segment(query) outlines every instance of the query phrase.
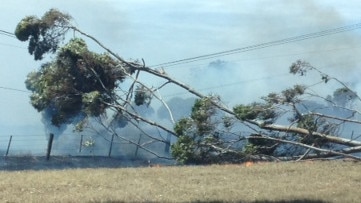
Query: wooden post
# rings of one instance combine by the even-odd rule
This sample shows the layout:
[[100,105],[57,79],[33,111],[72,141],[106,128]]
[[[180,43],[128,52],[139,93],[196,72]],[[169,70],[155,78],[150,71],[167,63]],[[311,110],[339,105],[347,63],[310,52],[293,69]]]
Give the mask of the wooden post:
[[167,153],[171,152],[170,151],[171,138],[171,134],[169,133],[168,132],[167,137],[165,145],[165,149],[164,152]]
[[83,134],[81,134],[81,136],[79,148],[79,154],[82,150],[82,146],[83,138]]
[[114,137],[114,134],[112,134],[110,145],[108,155],[109,158],[111,155],[112,149]]
[[7,150],[5,155],[7,158],[9,151],[12,139],[12,134],[9,139]]
[[47,152],[46,156],[46,160],[49,160],[50,159],[50,155],[53,141],[54,135],[55,134],[50,133],[50,136],[48,142]]
[[137,157],[138,153],[138,151],[141,139],[142,135],[141,133],[139,136],[139,138],[136,146],[135,155],[135,159]]

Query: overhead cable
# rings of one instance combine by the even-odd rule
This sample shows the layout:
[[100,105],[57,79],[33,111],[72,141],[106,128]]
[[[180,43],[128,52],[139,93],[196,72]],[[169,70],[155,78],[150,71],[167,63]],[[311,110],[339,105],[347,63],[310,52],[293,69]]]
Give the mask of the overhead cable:
[[24,90],[8,87],[0,86],[0,89],[10,90],[11,91],[15,91],[27,93],[32,93],[29,91]]
[[14,33],[8,32],[9,31],[0,30],[0,34],[3,35],[11,37],[16,38]]
[[193,57],[163,63],[155,65],[149,66],[154,68],[159,67],[163,67],[163,68],[177,65],[189,63],[202,60],[205,60],[218,57],[246,52],[254,50],[261,49],[273,46],[276,46],[289,43],[301,41],[309,39],[317,38],[322,37],[329,35],[355,30],[361,28],[361,23],[357,23],[359,24],[355,24],[326,30],[302,35],[269,42],[248,46],[240,48],[224,51]]

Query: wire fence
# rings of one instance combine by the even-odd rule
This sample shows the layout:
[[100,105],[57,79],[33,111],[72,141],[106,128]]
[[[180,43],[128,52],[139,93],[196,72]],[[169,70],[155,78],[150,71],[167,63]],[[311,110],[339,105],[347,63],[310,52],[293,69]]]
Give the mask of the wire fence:
[[[125,140],[115,135],[101,136],[81,135],[69,134],[58,136],[54,136],[53,134],[45,135],[37,134],[39,135],[0,135],[0,155],[7,157],[10,156],[84,156],[100,156],[117,157],[119,156],[131,158],[147,156],[152,155],[169,156],[170,141],[170,135],[167,139],[167,142],[154,142],[141,134],[133,136],[131,140]],[[150,151],[155,153],[149,153]]]

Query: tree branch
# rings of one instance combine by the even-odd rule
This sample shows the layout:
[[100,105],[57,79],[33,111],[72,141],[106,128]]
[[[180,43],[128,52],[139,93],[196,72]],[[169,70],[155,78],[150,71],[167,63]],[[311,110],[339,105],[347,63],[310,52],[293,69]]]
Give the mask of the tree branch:
[[114,134],[115,135],[122,140],[123,140],[131,144],[135,145],[151,154],[157,157],[158,158],[166,159],[171,160],[173,160],[173,158],[169,157],[162,156],[151,150],[143,146],[143,144],[138,144],[138,143],[126,138],[122,136],[121,136],[112,129],[108,127],[102,122],[99,123],[105,128],[107,132],[108,131],[110,134]]
[[[265,125],[262,123],[252,120],[248,120],[245,122],[248,122],[257,126],[263,129],[275,131],[277,131],[289,133],[296,133],[300,135],[306,136],[310,135],[310,134],[309,130],[302,128],[285,126],[273,124]],[[361,142],[353,140],[343,138],[330,135],[323,134],[318,132],[311,132],[311,135],[327,139],[330,143],[331,142],[348,146],[361,146]]]
[[355,120],[344,118],[337,117],[335,116],[327,115],[319,113],[314,112],[310,112],[309,114],[321,117],[333,119],[345,122],[355,123],[357,124],[361,124],[361,121]]
[[177,137],[179,136],[176,134],[171,130],[155,122],[149,120],[143,117],[129,111],[122,106],[120,105],[116,105],[108,103],[105,103],[110,106],[111,106],[120,111],[124,112],[128,114],[133,118],[137,120],[140,120],[153,126],[155,126],[169,133]]
[[260,139],[264,139],[271,140],[284,143],[292,144],[298,146],[304,147],[305,148],[310,149],[328,154],[330,154],[350,158],[361,161],[361,157],[359,157],[344,153],[344,152],[337,151],[326,149],[324,149],[312,146],[298,142],[286,140],[274,138],[266,136],[258,136],[254,138]]

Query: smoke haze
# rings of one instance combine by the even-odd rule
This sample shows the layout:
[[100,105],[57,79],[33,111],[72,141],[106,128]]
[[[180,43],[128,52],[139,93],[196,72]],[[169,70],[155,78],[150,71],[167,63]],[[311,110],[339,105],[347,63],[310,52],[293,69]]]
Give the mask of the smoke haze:
[[[1,18],[10,20],[1,29],[12,31],[20,19],[27,15],[41,15],[51,7],[67,12],[74,17],[76,26],[95,37],[105,45],[126,59],[144,59],[149,66],[165,62],[259,44],[356,23],[353,19],[360,19],[360,12],[354,10],[356,3],[352,1],[345,2],[331,1],[326,2],[309,0],[299,1],[276,0],[271,2],[266,0],[246,3],[232,0],[199,2],[190,1],[174,2],[157,0],[144,2],[124,1],[89,1],[65,2],[61,1],[45,2],[30,1],[28,6],[18,7],[19,1],[7,0]],[[278,92],[295,84],[303,84],[310,85],[320,80],[319,75],[310,73],[302,78],[288,74],[288,67],[298,59],[304,60],[323,71],[344,81],[361,94],[360,71],[358,56],[361,52],[360,39],[360,31],[356,30],[267,48],[164,68],[168,75],[186,83],[204,94],[219,94],[226,105],[230,107],[241,103],[246,104],[257,100],[271,92]],[[6,136],[11,133],[19,134],[28,133],[30,128],[37,133],[42,134],[51,132],[62,136],[57,136],[58,147],[79,143],[80,135],[74,135],[71,129],[63,127],[59,129],[49,128],[44,132],[44,125],[49,126],[49,119],[42,120],[41,115],[32,108],[29,103],[28,93],[3,91],[0,106],[5,107],[4,116],[0,118],[0,126]],[[28,56],[25,44],[4,38],[0,43],[10,43],[24,48],[2,47],[2,54],[6,60],[2,61],[0,72],[1,80],[0,86],[7,86],[24,90],[24,80],[28,72],[38,68],[40,64],[31,60],[32,56]],[[194,96],[170,84],[159,91],[174,112],[175,119],[189,115]],[[137,109],[148,118],[158,120],[171,127],[167,113],[161,103],[153,99],[150,109]],[[314,90],[330,96],[338,84],[330,82],[329,84],[317,86]],[[150,86],[157,87],[165,82],[144,74],[139,77]],[[139,131],[131,127],[122,129],[122,134],[129,135],[135,134],[133,141],[138,142]],[[96,139],[97,146],[107,148],[109,140],[95,138],[96,134],[90,134],[87,139]],[[90,49],[100,52],[104,51],[90,42]],[[159,134],[153,129],[146,127],[152,134]],[[114,152],[125,153],[120,149],[114,148]],[[72,153],[76,153],[76,146]],[[131,151],[135,151],[134,146]]]

